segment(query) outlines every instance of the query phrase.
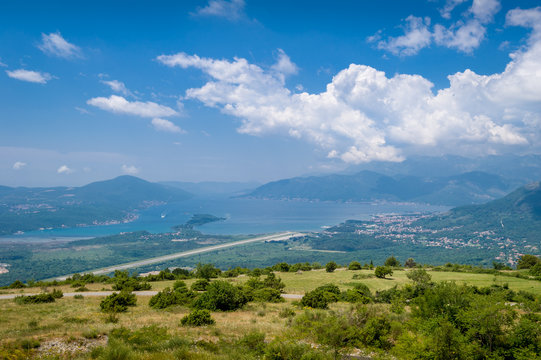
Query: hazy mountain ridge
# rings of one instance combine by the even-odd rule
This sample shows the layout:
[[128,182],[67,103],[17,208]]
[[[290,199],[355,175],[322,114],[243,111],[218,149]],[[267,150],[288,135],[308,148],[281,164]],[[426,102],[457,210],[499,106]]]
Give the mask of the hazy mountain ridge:
[[363,170],[355,174],[337,174],[321,176],[299,177],[271,182],[257,188],[246,196],[257,198],[282,199],[300,199],[330,201],[371,201],[378,200],[420,202],[434,204],[455,206],[459,205],[481,203],[503,196],[512,189],[512,182],[500,176],[478,171],[471,172],[445,177],[426,177],[407,175],[401,175],[391,176],[367,170]]
[[405,175],[409,175],[425,177],[445,177],[454,176],[459,174],[479,171],[497,175],[515,182],[514,188],[536,181],[541,178],[541,155],[534,154],[524,155],[518,155],[509,154],[505,155],[491,155],[473,158],[455,155],[431,156],[412,156],[401,162],[386,162],[378,161],[352,166],[345,170],[343,174],[353,174],[365,170],[374,171],[388,176]]
[[192,182],[169,181],[158,182],[161,184],[182,189],[196,195],[230,195],[243,194],[251,191],[262,184],[261,183],[253,182],[222,182],[214,181]]
[[35,230],[41,228],[68,226],[67,227],[114,222],[129,221],[134,218],[133,212],[138,209],[171,201],[180,201],[190,198],[191,194],[183,190],[169,186],[153,183],[131,176],[121,176],[114,179],[92,183],[81,187],[23,188],[0,187],[0,234],[9,234],[19,231]]

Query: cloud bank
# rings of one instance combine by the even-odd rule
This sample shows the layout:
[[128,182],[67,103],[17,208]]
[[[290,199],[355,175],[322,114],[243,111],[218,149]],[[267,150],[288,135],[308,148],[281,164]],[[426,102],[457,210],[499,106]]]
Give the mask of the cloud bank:
[[238,20],[244,17],[245,0],[210,0],[206,6],[198,9],[193,15],[198,16],[212,16],[225,18],[229,20],[234,21]]
[[[353,64],[338,73],[321,93],[293,92],[287,88],[285,78],[296,68],[293,63],[284,66],[287,55],[283,53],[276,64],[265,69],[240,58],[229,60],[207,58],[182,53],[158,56],[157,60],[168,67],[197,68],[211,79],[201,87],[188,89],[184,98],[197,100],[209,107],[219,108],[223,113],[242,119],[238,131],[249,135],[282,134],[314,143],[332,158],[339,158],[346,162],[357,163],[375,160],[401,161],[409,152],[475,154],[493,153],[512,147],[539,148],[541,137],[541,118],[539,104],[541,100],[541,23],[541,8],[527,10],[516,9],[507,14],[507,25],[534,27],[528,47],[511,54],[511,60],[503,72],[490,75],[480,75],[470,70],[448,75],[450,86],[434,93],[432,82],[419,75],[397,74],[391,77],[369,66]],[[494,2],[487,1],[490,11],[472,7],[480,19],[495,11]]]
[[[486,34],[486,25],[493,21],[494,17],[499,11],[501,7],[499,0],[473,0],[469,9],[460,19],[449,26],[445,26],[441,24],[435,24],[431,29],[431,19],[427,17],[423,18],[410,15],[405,20],[404,35],[396,37],[390,37],[385,40],[380,40],[382,34],[370,37],[367,41],[372,42],[377,41],[377,48],[391,52],[393,55],[408,56],[415,55],[422,49],[434,44],[457,50],[466,53],[470,53],[479,47]],[[447,0],[445,5],[439,12],[444,19],[451,19],[452,10],[468,0]]]
[[112,95],[109,97],[98,97],[87,100],[87,104],[97,107],[103,110],[119,114],[133,115],[137,116],[150,118],[161,117],[166,117],[176,115],[178,115],[177,111],[169,107],[152,102],[145,102],[135,101],[131,102],[125,99],[124,97],[116,95]]
[[42,33],[42,42],[37,46],[41,51],[50,56],[60,57],[67,59],[80,58],[82,57],[82,53],[81,49],[77,46],[66,41],[58,31],[57,33],[53,33],[47,34]]
[[153,118],[151,122],[152,126],[158,131],[161,131],[175,133],[184,133],[184,131],[179,127],[172,122],[168,120],[159,118]]
[[11,71],[7,70],[6,72],[9,77],[15,79],[28,82],[44,84],[54,78],[50,74],[42,72],[21,69]]

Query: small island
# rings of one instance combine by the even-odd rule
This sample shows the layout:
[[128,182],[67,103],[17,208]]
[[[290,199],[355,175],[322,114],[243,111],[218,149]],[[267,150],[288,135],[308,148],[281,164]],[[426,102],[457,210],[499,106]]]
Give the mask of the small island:
[[220,217],[215,216],[210,214],[194,214],[191,218],[190,220],[189,220],[184,224],[173,227],[174,230],[191,229],[195,227],[201,226],[209,223],[226,220],[226,218]]

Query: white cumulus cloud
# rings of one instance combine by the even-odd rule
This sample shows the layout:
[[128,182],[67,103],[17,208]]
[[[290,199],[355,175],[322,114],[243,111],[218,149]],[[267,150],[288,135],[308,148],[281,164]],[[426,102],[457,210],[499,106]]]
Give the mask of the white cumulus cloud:
[[387,50],[396,55],[413,55],[418,53],[418,51],[430,45],[432,39],[432,35],[429,29],[430,23],[430,19],[417,17],[411,15],[406,18],[405,34],[401,36],[378,42],[378,48],[381,49]]
[[[493,21],[494,16],[500,11],[501,5],[499,0],[473,0],[467,12],[463,13],[462,18],[448,26],[437,23],[431,27],[431,21],[429,17],[422,18],[411,15],[405,18],[404,35],[380,40],[382,36],[382,30],[378,31],[375,35],[368,38],[369,43],[377,41],[377,47],[397,55],[408,56],[417,54],[420,50],[429,46],[434,43],[439,46],[450,48],[466,53],[470,53],[479,47],[486,35],[486,25]],[[445,6],[440,11],[441,16],[446,19],[451,19],[451,13],[455,7],[467,1],[465,0],[447,0]]]
[[42,41],[37,47],[46,54],[49,55],[68,59],[82,57],[81,49],[77,46],[66,41],[58,31],[57,33],[53,33],[47,34],[42,33]]
[[18,161],[13,164],[13,169],[15,170],[19,170],[23,168],[27,165],[27,163]]
[[109,97],[98,97],[87,100],[87,104],[97,107],[103,110],[115,113],[122,114],[132,115],[151,118],[160,117],[166,117],[175,115],[179,115],[176,111],[169,107],[152,102],[145,102],[135,101],[131,102],[125,99],[124,97],[116,95],[112,95]]
[[199,9],[193,14],[199,16],[211,16],[222,17],[232,21],[238,20],[244,17],[245,0],[210,0],[206,6]]
[[451,12],[458,6],[468,0],[447,0],[444,6],[440,11],[441,16],[446,19],[450,19],[451,17]]
[[172,122],[168,120],[159,118],[156,118],[152,119],[151,123],[155,129],[155,130],[160,131],[175,133],[184,133],[184,132],[180,127],[176,125]]
[[60,174],[70,174],[74,172],[74,170],[70,168],[66,165],[62,165],[57,169],[57,173]]
[[198,68],[211,79],[201,86],[186,90],[185,99],[195,99],[207,106],[217,108],[223,113],[242,119],[238,132],[252,135],[279,134],[315,143],[330,157],[353,163],[377,160],[400,161],[409,153],[432,153],[436,151],[467,155],[471,153],[490,153],[523,147],[541,149],[541,115],[538,110],[541,99],[541,25],[537,25],[541,12],[540,8],[529,10],[515,10],[508,13],[507,24],[534,27],[528,47],[511,54],[511,60],[503,72],[490,75],[480,75],[468,69],[448,76],[450,86],[435,92],[433,83],[419,75],[397,74],[390,76],[370,66],[354,64],[336,74],[322,93],[292,92],[285,85],[285,74],[279,72],[276,64],[265,68],[249,63],[246,59],[236,58],[229,60],[207,58],[182,53],[158,56],[158,60],[169,67]]
[[102,80],[101,82],[106,85],[110,87],[112,91],[117,92],[115,93],[120,93],[126,96],[133,96],[133,95],[127,88],[123,82],[117,80],[113,80],[109,81]]
[[139,169],[136,167],[132,165],[129,166],[125,164],[121,166],[121,168],[122,172],[126,174],[134,175],[139,173]]
[[54,78],[50,74],[42,72],[21,69],[11,71],[7,70],[6,72],[9,77],[19,80],[28,82],[44,84]]

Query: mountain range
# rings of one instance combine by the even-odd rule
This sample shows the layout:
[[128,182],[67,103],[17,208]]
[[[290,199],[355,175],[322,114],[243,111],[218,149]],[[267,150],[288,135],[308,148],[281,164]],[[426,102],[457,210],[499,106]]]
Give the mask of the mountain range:
[[299,177],[271,182],[259,187],[245,196],[256,198],[277,199],[302,199],[328,201],[370,201],[381,200],[407,202],[418,202],[452,206],[468,204],[483,203],[500,197],[508,193],[513,188],[514,182],[500,176],[479,171],[468,172],[456,175],[441,177],[427,177],[408,175],[398,175],[392,176],[366,170],[353,174],[338,174],[319,176]]
[[445,213],[436,215],[419,221],[418,225],[431,229],[450,229],[448,233],[462,233],[466,234],[476,232],[489,231],[516,242],[525,242],[538,248],[541,231],[541,182],[535,182],[519,188],[502,198],[480,205],[463,206],[452,209]]
[[54,187],[50,188],[0,187],[0,235],[43,228],[69,227],[125,221],[133,219],[137,210],[151,206],[191,198],[191,194],[183,190],[162,184],[152,183],[133,176],[121,176],[111,180],[96,182],[80,187]]

